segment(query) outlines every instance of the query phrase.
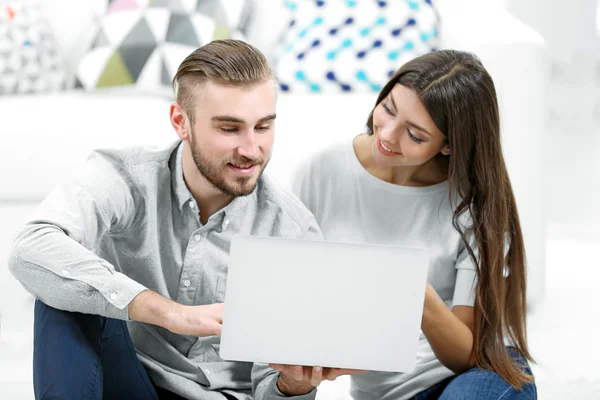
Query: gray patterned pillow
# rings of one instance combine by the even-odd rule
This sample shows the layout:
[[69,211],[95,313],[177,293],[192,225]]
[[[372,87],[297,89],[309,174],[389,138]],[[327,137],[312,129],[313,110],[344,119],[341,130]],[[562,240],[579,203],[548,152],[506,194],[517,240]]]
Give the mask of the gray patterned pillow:
[[131,88],[137,91],[163,94],[170,90],[172,80],[180,63],[195,49],[215,39],[233,38],[244,39],[244,35],[238,29],[238,22],[244,8],[248,6],[248,0],[108,0],[104,14],[100,17],[94,39],[79,65],[76,78],[75,86],[87,90],[122,87]]

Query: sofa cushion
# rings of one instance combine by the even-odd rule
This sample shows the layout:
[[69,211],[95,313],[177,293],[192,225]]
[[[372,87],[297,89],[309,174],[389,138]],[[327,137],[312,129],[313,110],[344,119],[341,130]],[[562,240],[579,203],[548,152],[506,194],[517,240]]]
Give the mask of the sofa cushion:
[[65,88],[65,67],[49,25],[42,14],[39,4],[32,0],[14,0],[0,8],[0,95],[12,94],[39,93],[61,90]]
[[248,0],[236,1],[210,0],[108,0],[104,13],[99,18],[92,41],[78,66],[75,87],[90,90],[113,87],[134,87],[137,92],[170,93],[172,80],[180,63],[195,49],[215,39],[234,38],[244,38],[239,29],[242,16]]
[[74,169],[87,158],[91,151],[99,147],[117,147],[137,145],[164,145],[178,139],[170,123],[169,114],[169,101],[161,97],[124,94],[64,92],[54,94],[11,97],[0,97],[1,122],[0,171],[0,201],[40,201],[58,184],[69,178]]

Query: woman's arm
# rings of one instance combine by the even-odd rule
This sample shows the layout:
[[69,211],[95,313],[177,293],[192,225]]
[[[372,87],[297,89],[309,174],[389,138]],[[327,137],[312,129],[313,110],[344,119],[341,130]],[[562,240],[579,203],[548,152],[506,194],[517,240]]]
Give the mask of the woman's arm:
[[465,371],[473,367],[474,363],[471,356],[474,342],[474,308],[467,306],[456,306],[453,311],[448,308],[431,285],[427,283],[422,324],[421,328],[428,340],[434,352],[442,364],[457,374]]

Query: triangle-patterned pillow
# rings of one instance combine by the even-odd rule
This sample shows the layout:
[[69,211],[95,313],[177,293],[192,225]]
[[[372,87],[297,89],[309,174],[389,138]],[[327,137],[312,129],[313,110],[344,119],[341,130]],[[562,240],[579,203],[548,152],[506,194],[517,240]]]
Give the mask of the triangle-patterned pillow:
[[192,52],[199,47],[215,39],[235,38],[244,40],[244,36],[237,28],[237,21],[247,5],[247,0],[108,0],[105,11],[98,20],[96,32],[87,52],[79,63],[76,75],[75,87],[89,91],[108,88],[131,88],[138,92],[164,94],[171,91],[171,82],[180,63]]

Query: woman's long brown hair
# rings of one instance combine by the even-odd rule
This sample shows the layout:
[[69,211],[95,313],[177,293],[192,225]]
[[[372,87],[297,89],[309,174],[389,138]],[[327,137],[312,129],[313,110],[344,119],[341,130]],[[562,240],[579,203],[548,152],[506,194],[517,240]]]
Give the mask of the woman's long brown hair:
[[[450,146],[448,178],[451,194],[458,194],[461,200],[454,211],[453,225],[460,234],[477,268],[478,280],[474,310],[475,320],[473,358],[477,366],[494,371],[510,384],[517,388],[533,379],[516,365],[506,348],[504,340],[507,335],[515,348],[526,360],[532,360],[527,344],[526,325],[526,261],[524,245],[515,199],[502,152],[500,134],[500,121],[496,91],[492,78],[475,55],[461,51],[443,50],[420,56],[403,65],[394,75],[379,94],[376,106],[386,97],[397,83],[414,90],[441,132],[445,134]],[[465,229],[458,220],[465,213],[469,213],[473,223],[472,227],[479,252],[478,260],[466,238]],[[367,134],[373,134],[373,112],[367,121]]]

